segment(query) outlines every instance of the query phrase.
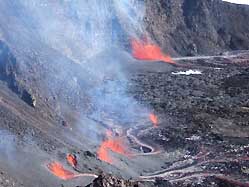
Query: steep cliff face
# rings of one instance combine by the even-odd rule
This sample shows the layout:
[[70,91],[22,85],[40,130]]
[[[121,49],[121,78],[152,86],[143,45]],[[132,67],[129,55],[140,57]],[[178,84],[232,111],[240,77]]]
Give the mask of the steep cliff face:
[[25,88],[24,82],[20,79],[18,79],[18,75],[20,70],[17,63],[15,58],[11,52],[8,47],[4,42],[0,40],[0,81],[2,81],[6,82],[9,88],[13,91],[24,101],[31,106],[35,107],[36,101],[35,102],[35,98],[30,92],[30,91]]
[[237,5],[224,2],[220,0],[146,0],[147,8],[145,21],[149,32],[155,41],[163,47],[163,49],[173,55],[184,55],[215,54],[229,50],[236,50],[249,49],[249,26],[247,23],[249,19],[249,6],[243,5]]

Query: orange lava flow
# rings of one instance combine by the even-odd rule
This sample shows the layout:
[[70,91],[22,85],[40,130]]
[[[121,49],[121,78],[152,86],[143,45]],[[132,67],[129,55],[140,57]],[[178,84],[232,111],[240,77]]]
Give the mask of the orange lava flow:
[[49,163],[47,166],[51,173],[53,173],[53,174],[61,179],[65,180],[69,180],[74,178],[78,176],[76,175],[72,172],[70,171],[65,169],[60,163],[56,162],[51,162],[53,163]]
[[153,124],[153,126],[157,128],[158,126],[158,118],[155,114],[151,113],[149,116],[150,119]]
[[167,63],[174,64],[176,64],[175,63],[172,58],[168,55],[164,54],[161,50],[160,47],[154,44],[150,44],[146,42],[140,41],[136,39],[132,39],[131,43],[132,49],[132,53],[133,57],[139,60],[157,61],[163,61]]
[[77,164],[77,162],[76,157],[72,154],[68,154],[67,156],[67,160],[70,165],[75,168]]
[[125,146],[122,138],[120,137],[113,137],[111,130],[106,132],[106,137],[107,139],[102,142],[98,150],[97,154],[99,159],[108,163],[112,164],[113,162],[113,160],[109,154],[109,150],[110,151],[126,156],[128,156],[129,155],[127,151],[125,150],[127,150],[126,146]]

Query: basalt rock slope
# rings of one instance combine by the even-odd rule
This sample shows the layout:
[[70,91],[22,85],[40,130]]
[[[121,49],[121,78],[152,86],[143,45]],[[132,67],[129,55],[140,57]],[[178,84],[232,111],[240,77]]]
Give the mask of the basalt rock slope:
[[[117,20],[113,20],[112,3],[129,1],[111,0],[102,1],[94,0],[84,1],[54,0],[14,0],[0,2],[0,187],[77,187],[153,187],[200,187],[249,186],[249,72],[249,51],[229,52],[220,56],[209,56],[174,58],[174,65],[158,61],[150,62],[137,60],[130,54],[120,48],[109,45],[121,31]],[[220,1],[147,0],[147,16],[148,30],[159,44],[174,55],[206,54],[246,48],[248,42],[247,7],[231,5]],[[85,54],[89,54],[88,47],[73,31],[78,31],[80,27],[84,27],[82,20],[86,21],[85,30],[92,30],[84,13],[90,8],[90,17],[96,18],[95,12],[101,13],[94,25],[92,31],[99,31],[100,41],[107,49],[93,47],[92,53],[87,59]],[[69,7],[72,2],[76,3],[70,8],[80,7],[86,3],[84,9],[73,13]],[[109,33],[113,28],[98,28],[112,23],[118,32]],[[218,29],[224,27],[227,34],[219,34]],[[92,35],[83,30],[77,34]]]
[[210,54],[215,54],[229,50],[234,50],[249,49],[249,26],[247,23],[249,19],[249,6],[243,5],[237,5],[221,1],[222,0],[147,0],[147,13],[146,21],[148,30],[152,35],[156,42],[160,44],[164,49],[166,51],[173,55],[180,55],[187,56],[185,55]]

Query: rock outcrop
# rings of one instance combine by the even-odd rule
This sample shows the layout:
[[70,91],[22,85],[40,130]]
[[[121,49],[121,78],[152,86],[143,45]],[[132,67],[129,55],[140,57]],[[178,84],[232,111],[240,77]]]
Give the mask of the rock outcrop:
[[19,72],[19,68],[15,58],[8,47],[4,42],[0,40],[0,80],[5,81],[10,89],[20,96],[21,99],[31,106],[34,107],[36,106],[36,101],[35,96],[32,95],[30,90],[27,90],[22,82],[22,80],[18,79],[17,80],[17,75]]
[[129,181],[130,180],[126,180],[120,179],[110,175],[105,175],[103,174],[101,175],[93,181],[93,183],[85,187],[138,187],[138,183]]
[[237,5],[221,1],[222,0],[146,0],[147,11],[145,20],[148,32],[152,35],[152,37],[158,44],[162,46],[164,50],[172,55],[178,56],[176,55],[187,56],[217,54],[225,51],[236,50],[242,50],[249,49],[249,26],[247,22],[249,19],[249,6],[245,5]]

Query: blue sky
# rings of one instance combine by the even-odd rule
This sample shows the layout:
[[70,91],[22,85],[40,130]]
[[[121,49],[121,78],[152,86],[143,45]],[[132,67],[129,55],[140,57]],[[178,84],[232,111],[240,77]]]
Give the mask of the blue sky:
[[222,0],[225,1],[239,4],[249,4],[249,0]]

